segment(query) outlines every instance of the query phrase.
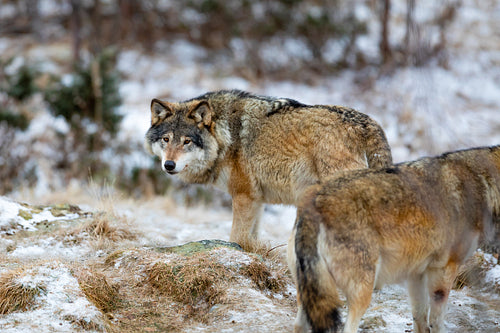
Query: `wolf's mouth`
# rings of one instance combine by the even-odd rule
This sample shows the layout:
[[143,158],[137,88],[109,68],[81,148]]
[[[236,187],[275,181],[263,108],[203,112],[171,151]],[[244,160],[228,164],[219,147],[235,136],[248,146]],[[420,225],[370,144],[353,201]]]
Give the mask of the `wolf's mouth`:
[[189,166],[187,164],[183,169],[179,171],[175,171],[175,169],[173,170],[165,170],[168,174],[173,175],[178,174],[178,173],[183,171],[187,169],[186,168]]

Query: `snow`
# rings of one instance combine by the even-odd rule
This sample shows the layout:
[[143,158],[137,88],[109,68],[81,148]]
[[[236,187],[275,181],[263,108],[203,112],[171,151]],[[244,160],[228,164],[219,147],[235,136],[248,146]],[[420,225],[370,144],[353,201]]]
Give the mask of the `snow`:
[[[10,259],[16,259],[29,260],[49,258],[54,258],[70,260],[83,257],[88,254],[93,252],[90,245],[87,242],[80,245],[66,246],[63,241],[51,237],[37,241],[36,244],[23,245],[19,245],[12,251],[8,253],[7,257]],[[70,241],[70,236],[65,240]]]
[[21,218],[18,215],[20,209],[22,209],[22,206],[13,201],[8,199],[5,197],[0,197],[0,227],[11,223],[17,221]]
[[[0,196],[0,231],[3,227],[17,225],[26,230],[37,230],[36,224],[44,221],[48,222],[65,219],[74,219],[80,216],[77,214],[67,214],[63,216],[54,216],[50,210],[50,207],[45,207],[40,213],[29,213],[29,209],[5,197]],[[20,215],[22,211],[27,212],[32,215],[29,219],[24,218]]]
[[490,270],[486,273],[486,279],[487,281],[492,282],[497,285],[500,285],[500,265],[497,264]]
[[22,247],[17,247],[10,255],[15,257],[26,258],[39,258],[44,257],[47,253],[47,249],[43,247],[39,246],[30,246],[24,247],[20,246]]
[[491,267],[488,271],[487,269],[485,280],[494,285],[498,287],[496,288],[500,288],[500,262],[498,258],[496,258],[490,254],[486,253],[483,254],[483,255],[486,262],[489,267]]
[[25,286],[43,288],[43,290],[37,298],[33,310],[22,312],[14,312],[10,314],[0,316],[0,327],[2,332],[11,333],[38,332],[70,332],[74,331],[74,327],[70,321],[98,322],[102,322],[102,313],[87,300],[80,288],[78,282],[65,265],[57,262],[50,262],[26,271],[16,280]]

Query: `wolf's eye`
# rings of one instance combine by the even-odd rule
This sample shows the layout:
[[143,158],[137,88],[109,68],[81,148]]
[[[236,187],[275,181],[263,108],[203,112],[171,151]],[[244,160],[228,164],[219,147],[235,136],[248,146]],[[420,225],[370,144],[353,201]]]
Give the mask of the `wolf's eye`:
[[192,140],[190,139],[185,139],[184,141],[184,145],[186,145],[190,144]]
[[167,143],[169,142],[169,137],[164,137],[163,140],[166,144]]

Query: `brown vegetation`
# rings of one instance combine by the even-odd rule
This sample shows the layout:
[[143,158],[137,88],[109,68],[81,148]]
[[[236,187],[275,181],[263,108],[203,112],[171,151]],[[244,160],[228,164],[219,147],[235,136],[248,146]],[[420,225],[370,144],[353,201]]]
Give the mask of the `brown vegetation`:
[[283,273],[279,271],[273,272],[264,262],[254,259],[250,264],[241,268],[241,273],[245,276],[249,277],[255,284],[259,290],[268,290],[274,293],[280,293],[284,291],[286,286],[286,281]]
[[107,314],[116,309],[119,302],[119,286],[115,284],[110,284],[107,278],[104,274],[92,269],[86,270],[78,270],[74,272],[74,274],[78,281],[81,289],[89,300],[101,311],[106,314]]
[[203,255],[198,254],[190,257],[182,258],[173,262],[155,262],[146,269],[146,281],[157,291],[172,298],[174,301],[184,305],[184,314],[189,317],[195,317],[199,318],[208,312],[212,306],[223,301],[225,293],[225,286],[230,276],[229,269],[225,266],[210,259]]
[[33,305],[37,296],[46,290],[43,284],[37,284],[33,285],[24,284],[18,280],[22,276],[21,271],[14,271],[5,275],[0,278],[0,314],[6,314],[17,311],[26,311]]
[[477,289],[487,288],[488,290],[493,292],[500,293],[500,284],[497,284],[485,281],[486,273],[494,264],[488,262],[485,258],[484,252],[476,252],[473,256],[468,259],[465,264],[461,267],[453,285],[453,289],[461,289],[465,287],[469,287]]

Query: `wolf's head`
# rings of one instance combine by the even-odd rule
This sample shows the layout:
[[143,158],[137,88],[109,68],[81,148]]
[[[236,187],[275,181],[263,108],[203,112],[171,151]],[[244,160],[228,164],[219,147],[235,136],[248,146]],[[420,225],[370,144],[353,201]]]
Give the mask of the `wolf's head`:
[[218,145],[214,135],[213,112],[207,100],[194,100],[178,103],[171,103],[153,99],[151,105],[151,126],[145,137],[145,149],[160,158],[162,169],[170,174],[177,174],[187,182],[202,182],[202,178],[213,165],[217,157]]

